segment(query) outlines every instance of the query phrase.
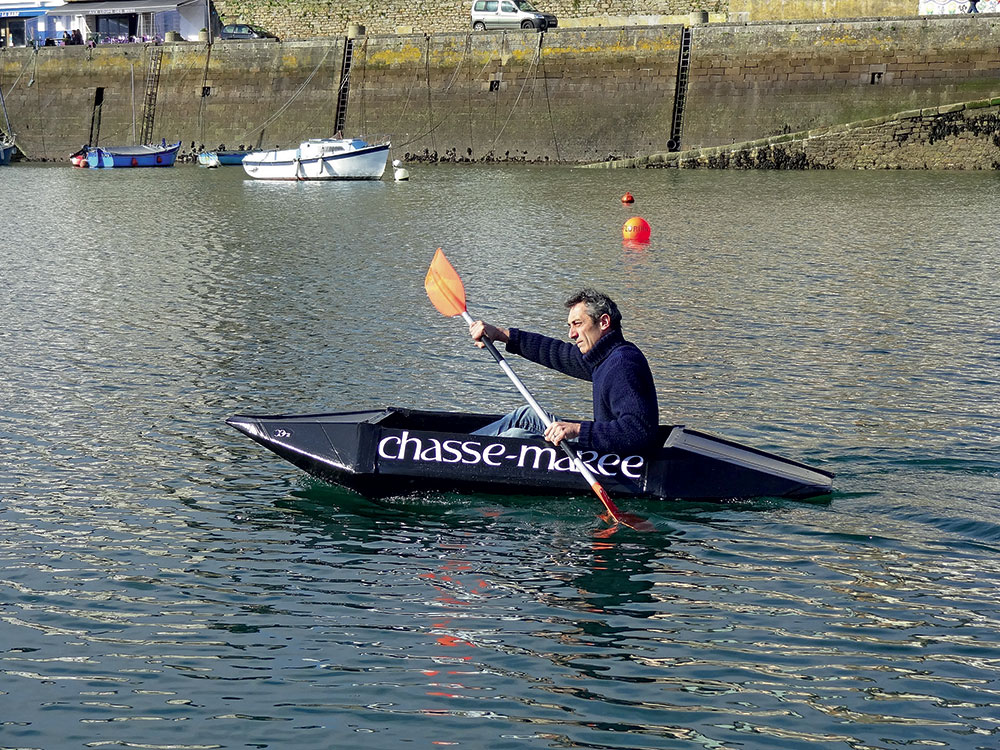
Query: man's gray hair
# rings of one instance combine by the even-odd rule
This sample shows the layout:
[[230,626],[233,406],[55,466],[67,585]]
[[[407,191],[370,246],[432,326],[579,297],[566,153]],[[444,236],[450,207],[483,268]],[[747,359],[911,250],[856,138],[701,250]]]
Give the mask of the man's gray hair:
[[570,297],[565,304],[566,308],[570,309],[583,302],[587,313],[595,323],[599,322],[602,315],[607,314],[610,318],[612,328],[620,329],[622,316],[615,302],[608,296],[591,288],[585,288]]

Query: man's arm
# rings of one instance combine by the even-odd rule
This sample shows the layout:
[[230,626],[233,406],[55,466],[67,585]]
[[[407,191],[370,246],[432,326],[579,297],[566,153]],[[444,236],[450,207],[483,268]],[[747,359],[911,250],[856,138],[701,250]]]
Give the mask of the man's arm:
[[572,343],[515,328],[502,328],[478,320],[469,325],[470,334],[479,348],[484,348],[483,337],[488,338],[492,341],[506,343],[506,350],[549,368],[580,379],[591,380],[591,371],[585,364],[577,346]]
[[578,347],[570,342],[515,328],[511,328],[508,333],[507,351],[570,376],[588,381],[592,379],[592,373]]

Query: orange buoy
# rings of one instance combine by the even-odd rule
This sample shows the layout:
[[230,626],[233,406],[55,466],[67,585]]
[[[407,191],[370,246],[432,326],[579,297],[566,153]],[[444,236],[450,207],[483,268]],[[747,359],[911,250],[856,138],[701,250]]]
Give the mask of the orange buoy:
[[631,204],[634,202],[634,198],[631,193],[627,191],[621,198],[621,202],[624,204]]
[[625,222],[622,230],[623,238],[631,241],[644,243],[650,240],[651,229],[648,223],[640,217],[632,217]]

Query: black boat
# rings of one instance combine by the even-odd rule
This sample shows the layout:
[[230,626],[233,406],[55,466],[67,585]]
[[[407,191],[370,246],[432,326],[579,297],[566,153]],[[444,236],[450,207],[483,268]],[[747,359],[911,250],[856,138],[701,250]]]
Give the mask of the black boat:
[[[524,495],[585,494],[590,489],[567,455],[543,440],[475,436],[468,433],[498,418],[494,415],[388,408],[314,415],[234,416],[225,421],[231,426],[313,476],[371,497],[396,496],[422,490],[487,492]],[[811,498],[832,492],[832,473],[682,426],[662,426],[662,446],[652,455],[597,454],[592,451],[578,451],[578,459],[586,464],[612,497],[713,500],[756,497]]]

